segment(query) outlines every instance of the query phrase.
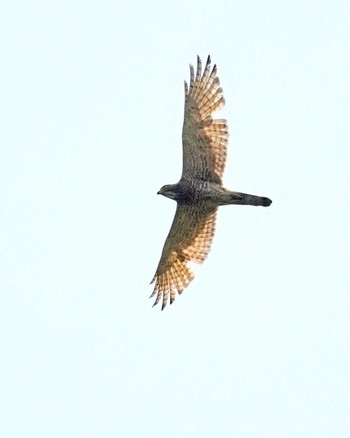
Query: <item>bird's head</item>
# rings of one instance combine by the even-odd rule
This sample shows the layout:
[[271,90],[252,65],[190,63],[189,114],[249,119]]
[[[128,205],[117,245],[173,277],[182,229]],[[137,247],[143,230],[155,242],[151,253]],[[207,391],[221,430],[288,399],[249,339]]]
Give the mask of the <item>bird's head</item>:
[[175,187],[177,185],[164,185],[157,193],[174,200],[176,200],[178,193]]

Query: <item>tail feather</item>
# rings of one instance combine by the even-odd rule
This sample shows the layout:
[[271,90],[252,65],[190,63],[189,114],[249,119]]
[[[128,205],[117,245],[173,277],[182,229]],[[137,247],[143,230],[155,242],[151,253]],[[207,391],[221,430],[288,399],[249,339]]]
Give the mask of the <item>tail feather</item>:
[[235,192],[229,191],[230,196],[228,200],[227,204],[250,205],[257,206],[262,206],[266,207],[270,205],[272,202],[269,198],[248,194],[243,193],[239,192]]

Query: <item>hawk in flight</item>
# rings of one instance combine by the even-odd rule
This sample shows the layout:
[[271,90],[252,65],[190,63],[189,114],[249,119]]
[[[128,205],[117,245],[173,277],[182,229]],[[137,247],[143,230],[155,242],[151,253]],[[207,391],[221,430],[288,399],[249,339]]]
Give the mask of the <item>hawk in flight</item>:
[[195,76],[194,68],[190,64],[190,84],[185,83],[185,111],[182,135],[183,149],[183,163],[181,179],[175,184],[163,186],[158,193],[176,201],[177,207],[174,219],[165,243],[157,269],[151,283],[156,283],[151,297],[156,296],[154,306],[162,299],[162,311],[170,298],[170,305],[174,302],[176,295],[176,290],[180,295],[193,279],[194,275],[188,265],[188,261],[201,263],[205,260],[209,252],[214,235],[216,215],[219,206],[234,204],[261,206],[268,207],[272,202],[269,198],[231,191],[223,187],[222,179],[227,155],[228,133],[227,121],[223,119],[213,119],[212,115],[224,106],[223,90],[219,85],[216,64],[211,69],[211,60],[209,55],[203,72],[201,59],[197,56],[197,71]]

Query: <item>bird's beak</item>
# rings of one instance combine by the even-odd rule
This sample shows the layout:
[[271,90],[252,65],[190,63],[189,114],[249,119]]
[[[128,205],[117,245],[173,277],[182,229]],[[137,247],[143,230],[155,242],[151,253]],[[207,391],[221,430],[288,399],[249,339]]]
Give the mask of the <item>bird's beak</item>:
[[161,194],[160,190],[159,192],[158,190],[157,194]]

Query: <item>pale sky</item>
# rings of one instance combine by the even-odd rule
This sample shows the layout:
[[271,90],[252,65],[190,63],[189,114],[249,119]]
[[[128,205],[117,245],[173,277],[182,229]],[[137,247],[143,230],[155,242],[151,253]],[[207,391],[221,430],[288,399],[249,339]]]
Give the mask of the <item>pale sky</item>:
[[[0,334],[1,338],[0,437],[70,438],[159,437],[319,438],[348,436],[350,425],[350,277],[349,273],[350,63],[350,4],[347,0],[304,1],[143,1],[9,1],[0,10],[0,110],[1,114],[0,213]],[[198,53],[204,61],[209,53],[217,67],[227,106],[217,116],[228,120],[230,131],[229,153],[224,182],[229,189],[270,197],[274,203],[268,208],[241,206],[220,208],[216,236],[207,262],[193,268],[196,278],[172,306],[152,308],[150,283],[175,211],[175,202],[155,194],[163,184],[177,182],[181,172],[181,138],[184,98],[183,81],[189,79],[189,63],[195,64]]]

